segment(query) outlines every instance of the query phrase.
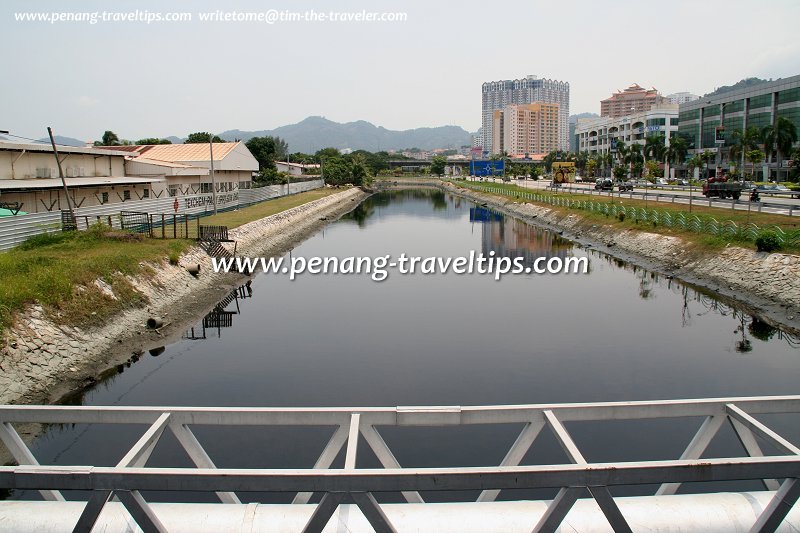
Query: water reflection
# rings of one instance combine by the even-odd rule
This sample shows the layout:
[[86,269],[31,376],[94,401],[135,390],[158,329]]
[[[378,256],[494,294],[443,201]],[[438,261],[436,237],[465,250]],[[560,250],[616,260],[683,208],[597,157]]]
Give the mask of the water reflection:
[[[591,258],[591,274],[570,277],[546,275],[508,276],[497,282],[487,276],[391,276],[381,284],[360,276],[302,276],[292,283],[286,276],[255,275],[251,287],[261,297],[241,302],[251,294],[237,289],[179,342],[169,346],[160,357],[142,357],[123,373],[86,391],[79,403],[94,405],[289,406],[476,405],[612,401],[795,394],[800,363],[797,338],[722,300],[673,279],[586,248],[575,247],[555,234],[491,213],[476,214],[474,203],[436,190],[386,192],[373,196],[352,213],[294,249],[293,254],[307,257],[400,255],[455,257],[479,251],[529,256],[568,254]],[[387,431],[385,438],[403,466],[499,464],[521,428],[498,431],[468,428],[447,442],[440,428],[415,428],[411,433]],[[662,427],[625,426],[615,433],[590,425],[569,428],[577,442],[597,443],[592,460],[636,460],[648,457],[677,458],[702,423],[674,426],[670,420]],[[115,464],[123,436],[135,444],[142,428],[80,431],[66,427],[34,442],[35,456],[44,464]],[[280,440],[273,431],[254,434],[225,429],[214,462],[227,467],[263,466],[264,453],[274,453],[275,468],[293,464],[312,465],[327,441]],[[539,441],[525,463],[565,460],[555,439]],[[152,456],[158,465],[175,466],[185,456],[164,446]],[[792,441],[800,438],[800,424],[783,423],[773,427]],[[738,442],[711,450],[717,456],[742,451]],[[442,443],[443,454],[434,458],[428,448]]]
[[[253,297],[252,280],[248,280],[246,283],[238,287],[221,300],[214,306],[213,310],[206,315],[199,324],[193,326],[182,335],[182,338],[186,340],[203,340],[208,338],[209,331],[213,336],[215,329],[217,338],[221,338],[222,334],[222,329],[233,327],[233,316],[241,314],[240,300],[244,300]],[[235,309],[228,309],[232,304]]]

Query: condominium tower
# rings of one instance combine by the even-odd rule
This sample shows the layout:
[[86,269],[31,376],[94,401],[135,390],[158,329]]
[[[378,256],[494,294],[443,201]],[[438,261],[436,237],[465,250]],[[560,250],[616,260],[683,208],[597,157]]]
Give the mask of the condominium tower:
[[504,110],[497,110],[493,112],[493,153],[500,153],[504,151],[510,156],[531,156],[535,154],[544,154],[558,149],[559,131],[559,104],[537,103],[507,106]]
[[494,81],[483,83],[482,88],[482,139],[484,152],[493,153],[498,151],[492,146],[493,134],[493,111],[502,110],[509,106],[538,102],[554,104],[558,104],[559,131],[557,149],[565,151],[569,149],[569,127],[568,123],[569,111],[569,83],[556,80],[541,79],[536,76],[530,75],[522,79]]
[[601,116],[615,118],[619,118],[646,111],[657,105],[669,102],[667,98],[660,95],[656,89],[647,90],[637,84],[634,84],[624,90],[613,93],[611,97],[601,101]]

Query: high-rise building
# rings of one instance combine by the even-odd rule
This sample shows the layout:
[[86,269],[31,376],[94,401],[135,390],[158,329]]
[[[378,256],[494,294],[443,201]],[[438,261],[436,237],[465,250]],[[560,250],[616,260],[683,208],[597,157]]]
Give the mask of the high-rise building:
[[569,83],[556,80],[541,79],[534,75],[530,75],[522,79],[486,82],[482,86],[482,117],[483,151],[490,153],[497,152],[492,145],[493,131],[494,111],[503,109],[510,105],[529,104],[535,102],[558,104],[559,108],[559,133],[557,150],[568,150],[569,146],[568,124],[569,110]]
[[[709,165],[713,169],[730,171],[731,167],[742,167],[742,158],[731,158],[730,152],[735,139],[734,132],[754,127],[760,130],[767,126],[774,126],[781,117],[789,120],[800,132],[800,75],[797,75],[708,96],[680,105],[679,110],[679,133],[687,139],[691,154],[707,151],[716,152],[715,160]],[[785,179],[791,170],[789,166],[790,153],[776,153],[760,166],[760,179],[771,177]]]
[[619,118],[605,117],[590,117],[578,119],[575,134],[578,151],[587,152],[591,155],[596,154],[607,154],[611,152],[614,141],[620,141],[627,145],[636,144],[645,145],[647,138],[655,136],[662,136],[667,147],[671,138],[677,134],[679,129],[678,121],[679,105],[666,102],[647,110]]
[[665,96],[669,101],[674,104],[681,104],[689,102],[696,100],[700,98],[700,96],[687,92],[679,92]]
[[508,106],[502,110],[493,111],[493,153],[500,153],[504,151],[511,157],[520,156],[530,156],[534,154],[544,154],[558,149],[558,145],[560,129],[558,104],[537,102],[530,104]]
[[601,116],[605,117],[618,118],[649,110],[654,106],[663,103],[668,102],[668,99],[660,95],[655,88],[647,90],[635,83],[624,90],[613,93],[611,97],[601,101]]

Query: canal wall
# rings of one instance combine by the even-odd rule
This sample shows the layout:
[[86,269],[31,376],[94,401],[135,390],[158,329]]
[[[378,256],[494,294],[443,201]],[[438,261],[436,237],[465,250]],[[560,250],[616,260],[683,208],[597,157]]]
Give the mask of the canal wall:
[[[531,203],[520,203],[441,181],[438,187],[481,204],[485,204],[516,218],[555,231],[585,247],[594,249],[713,292],[717,296],[736,302],[749,311],[777,324],[800,332],[800,256],[790,254],[757,252],[736,246],[729,246],[721,250],[711,250],[699,247],[681,238],[632,229],[624,230],[585,219],[579,213],[567,213]],[[406,182],[401,181],[393,182],[390,187],[417,186],[413,180]]]
[[[87,329],[59,324],[51,319],[40,305],[32,305],[16,316],[0,349],[0,404],[25,403],[51,403],[93,384],[106,372],[116,372],[118,365],[130,364],[148,351],[174,341],[234,288],[248,279],[240,274],[213,274],[210,257],[196,245],[180,256],[179,265],[172,265],[166,260],[145,265],[144,274],[126,278],[149,303],[144,307],[132,308],[114,315],[101,326]],[[228,236],[237,242],[237,255],[280,255],[314,233],[330,221],[351,210],[368,195],[360,189],[350,188],[343,191],[241,226],[230,231]],[[110,298],[118,298],[104,281],[96,280],[96,287]],[[146,329],[147,319],[152,317],[162,320],[165,326],[157,330]],[[187,267],[200,264],[201,269],[196,278],[187,272]]]

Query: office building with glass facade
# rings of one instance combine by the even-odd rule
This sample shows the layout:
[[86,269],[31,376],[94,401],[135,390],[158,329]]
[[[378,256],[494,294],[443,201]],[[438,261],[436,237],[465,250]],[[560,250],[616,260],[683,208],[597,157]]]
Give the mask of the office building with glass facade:
[[[737,161],[730,161],[730,148],[733,142],[735,130],[743,131],[750,127],[756,127],[759,131],[766,126],[775,124],[779,117],[784,117],[794,124],[796,130],[800,135],[800,75],[798,75],[712,96],[707,96],[690,102],[679,104],[679,134],[687,138],[690,147],[689,156],[708,150],[717,153],[716,160],[710,164],[712,169],[717,167],[726,172],[737,165]],[[784,179],[789,171],[789,154],[782,154],[781,161],[777,161],[775,157],[768,163],[762,165],[767,167],[766,173],[773,178]]]

